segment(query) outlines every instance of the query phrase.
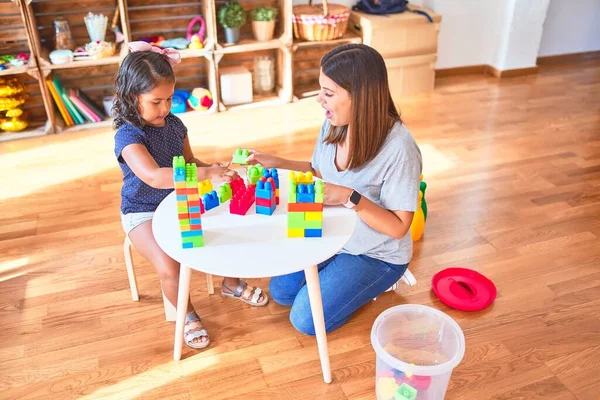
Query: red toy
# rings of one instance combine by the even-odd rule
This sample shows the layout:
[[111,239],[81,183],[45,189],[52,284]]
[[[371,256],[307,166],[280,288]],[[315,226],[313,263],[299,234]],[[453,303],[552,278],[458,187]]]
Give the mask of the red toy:
[[243,189],[245,192],[246,187],[244,181],[245,180],[241,177],[239,177],[236,179],[231,181],[230,184],[232,191],[232,195],[235,196],[235,195],[239,189]]
[[485,308],[491,304],[496,297],[497,291],[495,286],[492,281],[476,271],[464,268],[453,267],[445,269],[435,274],[432,279],[432,288],[436,296],[445,304],[450,307],[466,311],[477,311]]
[[255,186],[249,186],[237,191],[233,196],[230,202],[230,213],[240,215],[245,215],[255,201]]

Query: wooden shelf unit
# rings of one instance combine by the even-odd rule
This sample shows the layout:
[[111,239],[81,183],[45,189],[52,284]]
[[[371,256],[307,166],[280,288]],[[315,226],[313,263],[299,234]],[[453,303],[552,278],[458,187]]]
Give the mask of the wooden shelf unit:
[[18,132],[8,132],[0,131],[0,141],[39,136],[47,133],[46,128],[47,112],[43,98],[43,85],[39,79],[39,74],[30,33],[28,29],[27,14],[24,3],[19,0],[0,0],[0,25],[4,28],[0,30],[0,55],[11,55],[15,56],[20,53],[29,53],[29,61],[20,67],[10,66],[4,70],[0,70],[0,79],[5,80],[15,79],[23,85],[26,101],[21,107],[29,124],[25,131]]
[[[44,110],[48,121],[44,133],[77,130],[110,125],[110,121],[77,125],[65,129],[62,119],[44,82],[44,78],[52,78],[56,73],[65,86],[76,86],[90,96],[102,108],[101,97],[111,94],[114,75],[127,52],[127,43],[149,36],[162,36],[166,39],[185,37],[191,19],[199,15],[204,18],[206,28],[204,47],[199,50],[181,49],[182,62],[175,67],[177,81],[176,88],[190,91],[197,87],[207,88],[213,96],[214,104],[209,111],[187,111],[195,113],[205,114],[286,103],[317,94],[319,87],[318,83],[319,65],[321,57],[336,46],[346,43],[362,43],[364,34],[349,27],[342,38],[321,42],[300,41],[294,38],[292,24],[293,0],[238,0],[247,12],[247,22],[241,29],[241,40],[235,44],[225,44],[224,30],[218,23],[218,12],[225,0],[79,0],[0,0],[0,7],[7,8],[6,3],[13,5],[12,19],[18,17],[22,20],[21,43],[28,43],[34,56],[29,66],[10,72],[0,71],[0,75],[17,75],[26,79],[35,78],[40,95],[35,118],[44,118],[40,110]],[[102,13],[108,17],[107,40],[115,40],[110,25],[117,8],[119,12],[119,27],[126,38],[115,56],[104,59],[77,61],[57,66],[50,62],[48,56],[54,45],[54,19],[63,16],[69,21],[73,38],[78,46],[83,46],[90,40],[82,17],[89,12]],[[276,89],[270,94],[254,94],[252,103],[225,107],[221,100],[219,69],[228,65],[243,65],[252,72],[254,56],[269,55],[275,60]],[[260,5],[276,7],[278,11],[274,37],[271,41],[261,42],[254,39],[252,32],[251,10]],[[199,31],[199,24],[195,24],[193,32]],[[20,15],[16,15],[15,8],[20,10]],[[44,124],[37,120],[38,127]]]

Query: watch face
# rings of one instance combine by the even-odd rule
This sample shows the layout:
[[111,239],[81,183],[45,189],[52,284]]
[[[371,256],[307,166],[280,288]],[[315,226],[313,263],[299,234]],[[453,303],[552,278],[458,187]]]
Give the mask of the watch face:
[[353,191],[350,197],[350,201],[354,204],[357,205],[361,198],[362,197],[358,192],[354,191]]

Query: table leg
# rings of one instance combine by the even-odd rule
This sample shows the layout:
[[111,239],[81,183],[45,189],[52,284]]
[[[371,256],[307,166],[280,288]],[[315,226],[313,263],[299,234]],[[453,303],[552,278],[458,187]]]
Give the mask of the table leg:
[[324,317],[321,293],[317,265],[305,269],[306,282],[313,320],[322,369],[324,380],[327,384],[332,382],[330,365]]
[[191,276],[191,268],[182,264],[180,268],[179,286],[178,291],[176,317],[176,322],[174,346],[174,360],[181,360],[181,355],[183,343],[183,335],[188,302]]

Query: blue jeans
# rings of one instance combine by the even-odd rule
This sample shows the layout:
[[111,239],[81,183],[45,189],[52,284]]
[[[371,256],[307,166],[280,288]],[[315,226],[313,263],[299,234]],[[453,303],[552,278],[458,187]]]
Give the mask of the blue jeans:
[[[318,265],[320,287],[321,289],[326,331],[330,332],[338,328],[346,322],[354,312],[389,288],[402,277],[409,264],[400,265],[392,264],[363,255],[338,254]],[[304,271],[272,278],[270,282],[270,294],[274,301],[285,306],[292,306],[290,314],[290,321],[296,329],[304,334],[315,335],[314,325],[308,295]]]

